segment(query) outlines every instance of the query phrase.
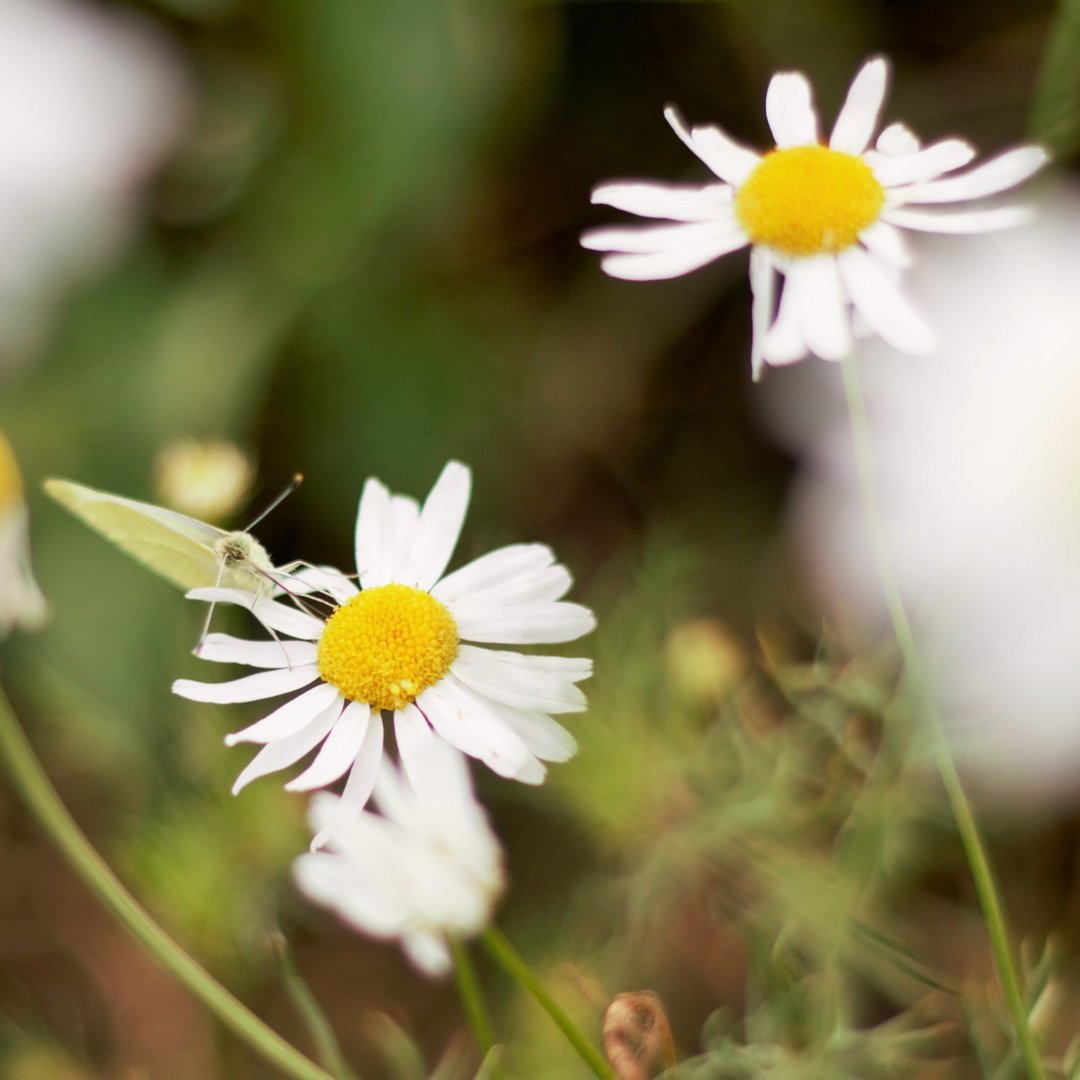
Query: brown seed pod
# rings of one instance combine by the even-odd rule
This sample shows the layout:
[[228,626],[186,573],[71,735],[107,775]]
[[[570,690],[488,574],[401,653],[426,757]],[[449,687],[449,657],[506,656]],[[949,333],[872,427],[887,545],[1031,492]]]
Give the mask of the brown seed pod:
[[620,1080],[647,1080],[662,1068],[671,1068],[676,1063],[674,1042],[664,1008],[659,997],[651,991],[621,993],[611,1001],[604,1013],[603,1028],[603,1047],[609,1062]]

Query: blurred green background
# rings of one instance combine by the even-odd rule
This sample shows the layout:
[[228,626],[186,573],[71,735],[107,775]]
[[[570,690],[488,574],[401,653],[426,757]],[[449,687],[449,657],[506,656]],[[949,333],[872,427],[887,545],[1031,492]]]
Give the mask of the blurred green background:
[[[421,498],[450,456],[473,466],[475,495],[456,562],[517,539],[550,543],[578,580],[573,597],[598,607],[602,630],[581,647],[598,661],[590,713],[569,720],[583,753],[537,792],[477,777],[507,848],[511,887],[502,923],[595,1032],[602,1003],[615,991],[651,987],[665,997],[682,1056],[698,1054],[756,1009],[755,984],[773,1004],[739,1039],[812,1046],[815,1006],[803,978],[834,963],[829,927],[870,879],[892,945],[843,944],[860,979],[854,1014],[868,1032],[937,992],[929,1020],[963,1024],[954,1000],[902,966],[973,980],[981,1014],[957,1045],[932,1042],[931,1066],[912,1065],[890,1029],[859,1044],[831,1075],[919,1074],[955,1054],[974,1076],[972,1031],[987,1023],[985,952],[962,862],[933,787],[907,766],[904,723],[883,734],[894,674],[889,657],[810,667],[819,628],[786,554],[782,516],[790,463],[758,430],[749,367],[749,293],[744,252],[675,282],[633,284],[606,279],[576,240],[581,229],[619,216],[588,204],[591,185],[616,176],[695,180],[704,174],[662,120],[664,104],[765,146],[764,91],[773,70],[797,66],[811,77],[828,124],[861,60],[884,51],[894,63],[887,119],[902,118],[926,139],[963,132],[985,152],[1019,141],[1033,122],[1067,161],[1075,145],[1079,12],[1038,0],[790,0],[534,3],[495,0],[147,0],[138,10],[173,39],[190,73],[194,108],[181,143],[148,188],[140,231],[109,267],[65,292],[39,357],[2,373],[0,415],[27,478],[37,575],[54,611],[48,630],[4,644],[4,678],[37,748],[76,817],[140,898],[216,974],[302,1047],[310,1046],[269,962],[267,932],[280,926],[363,1076],[420,1080],[451,1046],[469,1076],[471,1050],[451,1040],[463,1021],[450,987],[423,982],[391,947],[363,941],[294,896],[287,867],[307,841],[303,802],[271,776],[233,798],[227,791],[250,751],[221,744],[248,714],[187,703],[168,693],[176,676],[206,677],[191,655],[202,612],[42,497],[38,482],[52,474],[154,502],[154,456],[175,437],[229,438],[258,463],[254,494],[237,527],[300,470],[306,482],[256,530],[278,564],[297,557],[351,567],[351,530],[366,475]],[[17,1080],[259,1078],[272,1072],[227,1038],[111,924],[4,790],[0,871],[0,1072]],[[990,817],[1017,923],[1039,945],[1051,925],[1076,943],[1080,914],[1074,821],[1005,822]],[[516,1074],[533,1077],[583,1075],[551,1028],[484,966]],[[872,773],[878,788],[853,822],[852,800]],[[777,965],[749,982],[748,955]],[[702,1066],[718,1077],[750,1065]]]

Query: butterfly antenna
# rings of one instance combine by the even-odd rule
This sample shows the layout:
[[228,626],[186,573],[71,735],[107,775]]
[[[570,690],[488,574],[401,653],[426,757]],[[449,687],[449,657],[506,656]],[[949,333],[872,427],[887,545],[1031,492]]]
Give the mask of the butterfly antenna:
[[248,532],[278,506],[286,498],[296,490],[298,486],[302,483],[304,478],[301,473],[296,473],[280,494],[260,513],[251,521],[243,531]]

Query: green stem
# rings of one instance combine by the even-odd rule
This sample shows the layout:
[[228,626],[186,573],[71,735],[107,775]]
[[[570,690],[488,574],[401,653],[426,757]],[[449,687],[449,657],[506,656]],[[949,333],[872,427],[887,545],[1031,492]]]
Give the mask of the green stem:
[[345,1059],[331,1025],[314,994],[301,976],[284,934],[274,930],[270,936],[270,943],[280,978],[287,994],[303,1020],[314,1043],[319,1061],[326,1070],[339,1080],[357,1080],[356,1075],[349,1066]]
[[850,355],[841,364],[866,525],[885,601],[908,676],[929,721],[936,762],[946,790],[978,894],[1005,1000],[1015,1027],[1030,1080],[1044,1080],[1045,1075],[1039,1047],[1030,1026],[1011,949],[1005,917],[988,858],[973,813],[956,768],[939,711],[927,685],[921,657],[892,566],[877,495],[868,420],[856,360]]
[[89,842],[63,804],[33,752],[4,694],[0,689],[0,755],[15,786],[38,821],[82,879],[138,941],[172,974],[233,1032],[250,1045],[258,1054],[295,1080],[335,1080],[289,1044],[234,997],[167,935],[135,900]]
[[451,936],[449,941],[453,958],[455,980],[460,999],[482,1055],[486,1056],[495,1044],[493,1029],[488,1013],[477,973],[465,945],[459,938]]
[[550,1016],[579,1055],[600,1080],[619,1080],[607,1060],[582,1032],[546,989],[506,937],[493,924],[483,934],[481,940],[491,955],[514,981],[531,995]]

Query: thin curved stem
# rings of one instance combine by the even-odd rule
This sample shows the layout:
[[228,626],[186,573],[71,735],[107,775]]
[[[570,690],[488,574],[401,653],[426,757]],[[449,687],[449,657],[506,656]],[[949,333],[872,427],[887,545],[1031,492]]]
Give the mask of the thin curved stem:
[[337,1080],[360,1080],[347,1063],[331,1024],[314,994],[301,975],[286,938],[280,931],[273,931],[270,935],[270,945],[281,981],[291,1001],[303,1020],[316,1048],[319,1062]]
[[945,787],[973,878],[989,935],[995,964],[1007,1006],[1014,1024],[1030,1080],[1044,1080],[1045,1075],[1039,1046],[1031,1029],[1010,944],[1006,920],[986,851],[971,807],[958,774],[939,711],[927,685],[923,663],[894,572],[879,505],[865,402],[855,356],[848,356],[841,364],[865,521],[884,597],[907,674],[919,703],[929,723],[936,763]]
[[483,932],[481,940],[491,955],[515,982],[529,993],[550,1016],[579,1055],[600,1080],[619,1080],[604,1056],[589,1040],[551,995],[505,936],[493,925]]
[[482,1055],[486,1056],[495,1044],[496,1040],[478,976],[465,944],[458,937],[451,937],[449,941],[453,959],[455,981],[461,1002]]
[[332,1076],[295,1049],[224,988],[189,955],[139,905],[86,838],[62,802],[37,759],[16,718],[4,692],[0,688],[0,758],[29,809],[84,882],[155,959],[209,1009],[217,1018],[265,1059],[294,1080],[334,1080]]

